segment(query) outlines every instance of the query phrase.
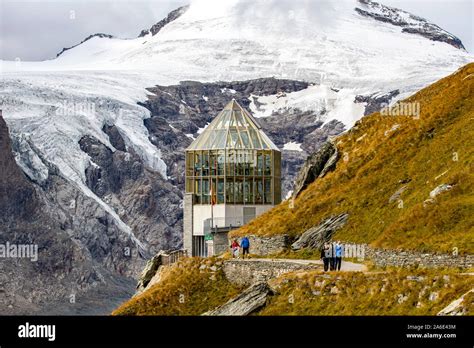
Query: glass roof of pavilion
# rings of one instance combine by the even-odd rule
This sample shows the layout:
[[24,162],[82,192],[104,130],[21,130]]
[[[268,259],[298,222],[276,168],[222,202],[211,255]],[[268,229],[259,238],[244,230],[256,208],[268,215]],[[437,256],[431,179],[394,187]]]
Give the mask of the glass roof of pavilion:
[[193,142],[186,150],[202,150],[225,149],[262,149],[275,150],[280,151],[277,147],[262,130],[260,126],[254,118],[233,99],[225,107]]

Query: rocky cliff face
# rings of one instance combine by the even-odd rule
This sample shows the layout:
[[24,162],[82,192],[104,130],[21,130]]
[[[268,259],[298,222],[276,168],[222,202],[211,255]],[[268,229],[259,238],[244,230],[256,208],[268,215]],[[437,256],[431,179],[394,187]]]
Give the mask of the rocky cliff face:
[[[0,244],[6,248],[14,248],[22,246],[31,246],[37,249],[37,257],[23,257],[4,255],[0,259],[0,313],[8,314],[56,313],[60,314],[89,313],[106,313],[123,299],[128,297],[132,292],[134,281],[129,276],[142,267],[143,263],[131,241],[111,221],[109,216],[96,202],[79,191],[56,174],[52,167],[48,179],[40,186],[34,183],[24,174],[15,161],[8,129],[2,117],[0,117]],[[130,253],[125,252],[129,247]]]
[[312,154],[306,159],[304,164],[301,168],[296,178],[294,186],[293,197],[296,198],[300,192],[319,177],[324,176],[329,171],[334,170],[338,157],[338,152],[336,146],[331,142],[326,142],[316,152]]
[[376,20],[376,21],[388,23],[401,28],[403,33],[407,33],[419,35],[434,41],[444,42],[453,46],[459,49],[465,49],[460,39],[451,34],[434,24],[429,22],[423,18],[413,15],[405,11],[380,4],[376,2],[368,0],[358,0],[360,7],[356,7],[355,11],[361,15]]
[[156,35],[163,27],[181,16],[190,7],[187,5],[177,8],[177,9],[170,12],[167,16],[167,17],[155,24],[149,29],[146,29],[142,30],[138,37],[142,37],[147,35],[151,33],[151,35]]

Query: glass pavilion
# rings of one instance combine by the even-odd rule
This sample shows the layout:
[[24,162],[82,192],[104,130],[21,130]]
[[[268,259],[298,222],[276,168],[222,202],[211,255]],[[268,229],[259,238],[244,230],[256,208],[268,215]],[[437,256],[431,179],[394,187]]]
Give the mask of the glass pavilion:
[[[188,199],[184,214],[193,217],[193,236],[205,235],[205,220],[213,219],[212,226],[223,228],[241,225],[249,220],[281,202],[281,154],[279,150],[263,131],[255,118],[233,99],[226,106],[186,150],[186,195]],[[191,231],[186,231],[185,221],[185,235]],[[235,207],[229,211],[229,206]],[[211,218],[209,214],[216,213]]]
[[194,193],[194,204],[211,204],[211,192],[214,204],[277,204],[281,202],[280,181],[281,152],[266,135],[253,117],[233,99],[220,113],[205,130],[186,150],[186,193]]

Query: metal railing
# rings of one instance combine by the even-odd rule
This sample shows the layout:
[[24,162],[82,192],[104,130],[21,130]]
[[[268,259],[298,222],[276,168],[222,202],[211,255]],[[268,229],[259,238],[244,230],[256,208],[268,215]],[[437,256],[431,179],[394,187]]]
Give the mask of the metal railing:
[[179,250],[168,251],[165,253],[161,254],[161,264],[164,265],[170,265],[177,262],[184,257],[187,257],[187,250],[183,249],[179,249]]

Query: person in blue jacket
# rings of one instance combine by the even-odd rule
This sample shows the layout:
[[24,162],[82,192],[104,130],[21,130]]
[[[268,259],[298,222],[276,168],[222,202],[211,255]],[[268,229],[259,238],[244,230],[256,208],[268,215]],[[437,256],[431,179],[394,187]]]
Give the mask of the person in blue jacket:
[[245,258],[246,253],[247,255],[249,254],[249,250],[250,244],[249,240],[246,236],[242,238],[240,245],[242,249],[242,257]]
[[337,272],[338,271],[341,269],[342,257],[342,246],[340,242],[338,240],[335,244],[334,250],[335,252],[335,263],[334,268]]

